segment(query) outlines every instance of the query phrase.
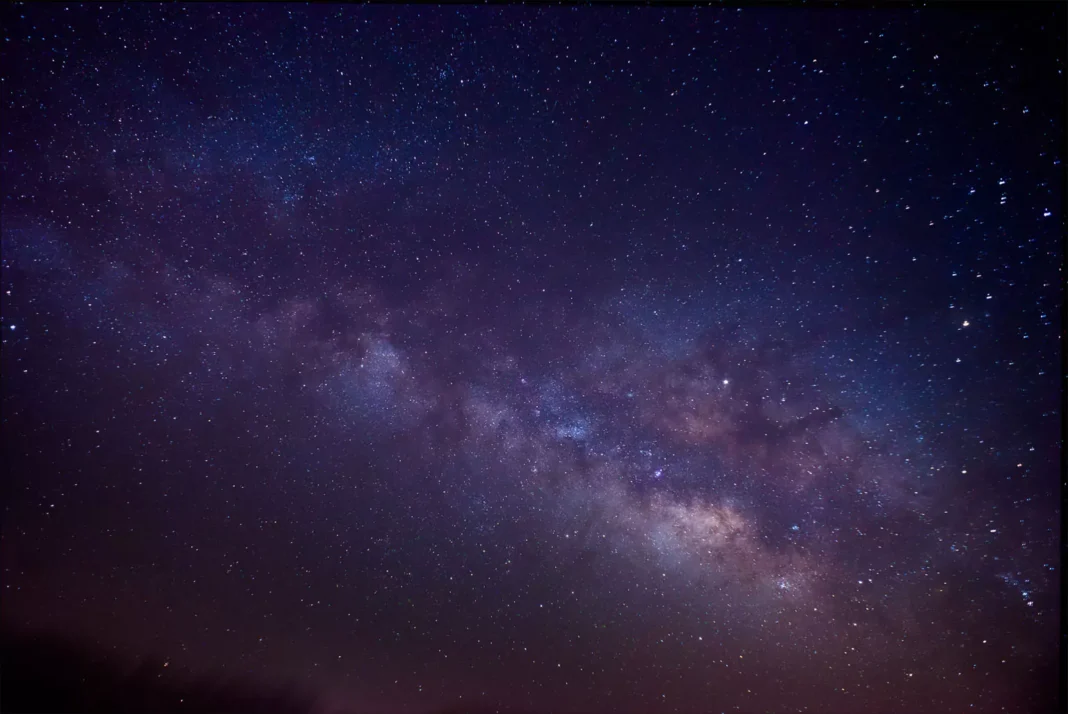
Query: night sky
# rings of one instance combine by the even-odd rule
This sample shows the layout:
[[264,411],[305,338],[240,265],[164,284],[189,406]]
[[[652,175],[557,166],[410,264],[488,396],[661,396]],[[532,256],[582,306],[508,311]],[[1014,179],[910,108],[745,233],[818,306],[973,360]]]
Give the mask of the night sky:
[[1041,713],[1056,706],[1059,619],[1060,431],[1065,5],[1013,5],[837,10],[831,8],[5,5],[2,11],[2,610],[6,626],[75,636],[119,657],[157,657],[173,670],[296,682],[346,712],[431,713],[448,707],[567,712]]

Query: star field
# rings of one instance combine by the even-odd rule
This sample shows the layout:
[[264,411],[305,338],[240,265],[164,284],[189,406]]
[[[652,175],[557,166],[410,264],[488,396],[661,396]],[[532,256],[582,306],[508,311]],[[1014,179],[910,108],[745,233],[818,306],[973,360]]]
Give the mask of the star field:
[[2,122],[3,615],[5,626],[75,635],[118,658],[160,657],[162,678],[220,672],[307,688],[327,711],[790,712],[1049,712],[1056,704],[1060,566],[1059,499],[1065,13],[1062,5],[856,9],[765,7],[460,7],[333,5],[11,5],[3,7]]

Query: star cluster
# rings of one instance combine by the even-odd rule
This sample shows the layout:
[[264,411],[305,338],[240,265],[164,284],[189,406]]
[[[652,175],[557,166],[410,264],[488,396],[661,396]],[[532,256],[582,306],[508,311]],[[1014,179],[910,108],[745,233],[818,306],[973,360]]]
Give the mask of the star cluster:
[[182,668],[297,680],[339,712],[434,712],[450,706],[522,711],[703,712],[1042,712],[1055,702],[1058,607],[1058,499],[1064,7],[1052,4],[1011,8],[843,10],[784,8],[11,5],[3,11],[3,440],[7,474],[2,549],[5,623],[76,633],[128,656],[156,655]]

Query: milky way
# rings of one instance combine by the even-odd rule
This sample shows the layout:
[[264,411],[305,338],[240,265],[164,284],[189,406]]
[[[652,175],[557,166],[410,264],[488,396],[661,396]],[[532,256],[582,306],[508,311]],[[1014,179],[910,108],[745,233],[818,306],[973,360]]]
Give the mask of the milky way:
[[517,711],[1042,712],[1055,702],[1058,610],[1058,403],[1064,10],[1053,4],[1011,10],[824,12],[777,9],[12,6],[4,9],[3,338],[5,488],[4,619],[13,626],[73,632],[126,657],[154,655],[184,670],[291,679],[342,711],[428,712],[455,705]]

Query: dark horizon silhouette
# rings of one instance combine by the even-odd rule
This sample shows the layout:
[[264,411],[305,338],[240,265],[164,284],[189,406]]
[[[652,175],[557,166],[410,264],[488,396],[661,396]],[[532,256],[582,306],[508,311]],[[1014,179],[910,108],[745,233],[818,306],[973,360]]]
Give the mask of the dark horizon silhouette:
[[130,658],[94,644],[86,638],[43,630],[28,630],[5,626],[2,632],[2,662],[0,672],[0,712],[78,712],[93,713],[156,712],[163,714],[182,712],[214,712],[230,714],[309,714],[318,711],[316,699],[290,683],[270,685],[252,678],[219,673],[195,674],[184,668],[170,666],[168,662],[155,655]]

